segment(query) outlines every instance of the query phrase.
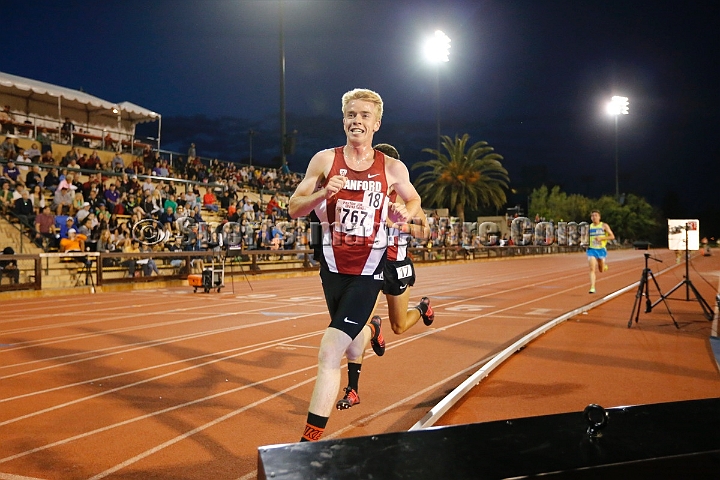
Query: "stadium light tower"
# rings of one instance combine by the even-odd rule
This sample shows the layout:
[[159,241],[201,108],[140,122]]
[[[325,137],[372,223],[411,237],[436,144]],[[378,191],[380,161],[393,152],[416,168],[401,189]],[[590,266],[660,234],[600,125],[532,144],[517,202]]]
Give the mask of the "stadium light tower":
[[616,199],[620,199],[619,187],[618,152],[618,117],[621,115],[627,115],[629,112],[629,104],[628,97],[617,96],[613,96],[608,104],[607,109],[608,113],[614,116],[615,124],[615,181]]
[[280,60],[280,140],[281,162],[281,171],[284,173],[287,169],[286,146],[286,139],[287,135],[286,130],[285,93],[285,52],[284,29],[284,4],[283,0],[280,0],[279,7],[279,28]]
[[436,30],[431,38],[427,40],[424,46],[424,52],[427,59],[435,65],[436,80],[435,84],[436,102],[436,116],[437,138],[437,150],[440,151],[440,140],[441,136],[440,127],[440,96],[439,77],[440,65],[449,61],[449,52],[451,40],[443,31]]

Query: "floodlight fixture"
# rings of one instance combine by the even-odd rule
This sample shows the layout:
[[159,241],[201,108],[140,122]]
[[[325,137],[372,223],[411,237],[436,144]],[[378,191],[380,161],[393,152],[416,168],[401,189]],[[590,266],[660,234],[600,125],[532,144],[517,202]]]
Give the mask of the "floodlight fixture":
[[445,33],[440,30],[436,30],[434,34],[425,44],[425,55],[428,60],[434,63],[449,62],[449,52],[451,40]]
[[629,102],[628,97],[618,96],[613,96],[608,104],[607,108],[608,114],[617,116],[621,114],[626,116],[629,112]]

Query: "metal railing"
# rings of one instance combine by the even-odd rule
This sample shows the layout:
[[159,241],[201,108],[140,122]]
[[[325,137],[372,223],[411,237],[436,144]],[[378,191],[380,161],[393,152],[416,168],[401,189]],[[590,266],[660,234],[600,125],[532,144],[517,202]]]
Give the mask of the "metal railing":
[[[0,255],[0,261],[17,260],[20,272],[20,283],[10,284],[6,274],[0,280],[0,292],[15,290],[42,290],[51,276],[62,277],[66,283],[52,288],[92,287],[164,281],[180,281],[188,279],[188,275],[201,273],[204,268],[222,268],[225,278],[241,276],[313,271],[320,269],[312,257],[313,250],[238,250],[221,252],[203,251],[128,253],[119,252],[107,253],[90,252],[25,254],[19,255]],[[459,247],[409,248],[414,262],[419,264],[443,262],[468,261],[490,258],[565,253],[582,251],[582,247],[576,246],[570,247],[553,245],[549,246],[529,246],[483,247],[475,250]],[[157,269],[157,273],[145,267],[147,259],[152,259]],[[130,261],[136,262],[130,269]]]

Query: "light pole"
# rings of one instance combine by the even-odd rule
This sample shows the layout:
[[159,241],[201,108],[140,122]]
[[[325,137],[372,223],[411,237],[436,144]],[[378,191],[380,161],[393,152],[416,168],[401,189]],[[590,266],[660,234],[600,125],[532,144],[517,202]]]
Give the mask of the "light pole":
[[439,74],[440,64],[449,61],[449,52],[451,40],[443,31],[436,30],[431,38],[426,41],[424,49],[426,58],[435,65],[436,71],[435,83],[436,105],[437,148],[438,155],[440,151],[440,140],[441,136],[440,125],[440,90],[439,85],[440,81]]
[[284,4],[283,0],[280,0],[279,5],[280,10],[279,15],[279,29],[280,35],[279,39],[280,47],[280,134],[281,168],[283,172],[286,168],[286,161],[287,163],[285,146],[286,140],[286,125],[285,102],[285,59],[284,36]]
[[629,104],[628,97],[617,96],[613,96],[608,104],[607,109],[608,113],[614,116],[615,126],[615,181],[616,199],[620,200],[619,185],[619,174],[618,151],[618,119],[619,115],[627,115],[629,112]]

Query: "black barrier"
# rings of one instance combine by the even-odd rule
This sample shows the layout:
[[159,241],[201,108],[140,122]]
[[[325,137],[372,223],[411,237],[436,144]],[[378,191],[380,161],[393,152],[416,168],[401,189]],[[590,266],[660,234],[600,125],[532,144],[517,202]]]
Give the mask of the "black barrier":
[[720,470],[720,398],[603,409],[598,406],[589,406],[582,412],[542,416],[343,439],[259,447],[258,480],[374,478],[378,479],[476,479],[517,478],[540,475],[556,478],[653,478],[718,478]]

